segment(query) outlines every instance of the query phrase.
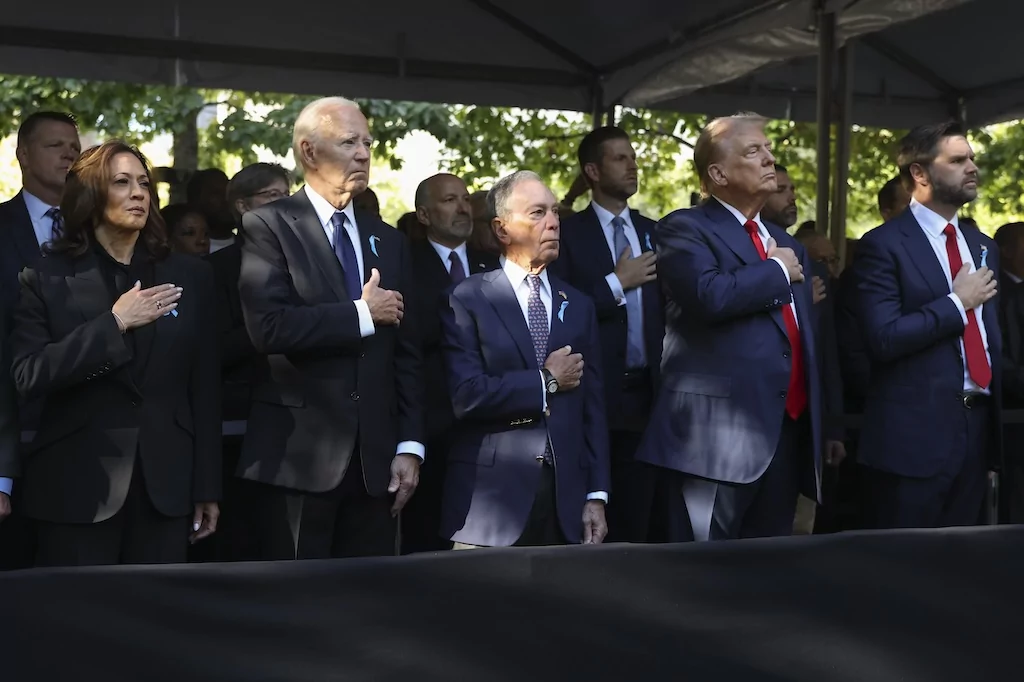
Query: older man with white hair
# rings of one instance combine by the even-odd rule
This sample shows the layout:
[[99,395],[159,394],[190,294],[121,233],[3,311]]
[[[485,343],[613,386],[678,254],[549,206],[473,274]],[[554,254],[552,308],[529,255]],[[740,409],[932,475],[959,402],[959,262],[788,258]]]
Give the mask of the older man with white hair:
[[352,208],[352,198],[367,188],[372,140],[366,119],[354,102],[333,96],[312,102],[299,114],[294,127],[293,150],[307,185],[293,195],[246,213],[240,291],[246,326],[256,348],[269,356],[265,371],[253,386],[253,402],[238,475],[260,484],[259,530],[263,559],[346,557],[395,554],[397,515],[415,489],[424,452],[421,359],[414,323],[402,292],[410,291],[410,254],[404,236],[375,217]]
[[522,170],[498,181],[488,195],[494,233],[502,248],[501,269],[470,276],[453,288],[442,311],[442,339],[456,424],[449,453],[442,510],[441,535],[455,541],[455,548],[601,543],[607,532],[603,505],[608,501],[610,470],[600,370],[596,312],[590,298],[547,272],[559,252],[558,201],[536,174]]

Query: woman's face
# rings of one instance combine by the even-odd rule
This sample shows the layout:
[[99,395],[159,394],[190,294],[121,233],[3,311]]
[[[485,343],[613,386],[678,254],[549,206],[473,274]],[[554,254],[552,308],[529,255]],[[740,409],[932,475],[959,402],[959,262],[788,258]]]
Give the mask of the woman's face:
[[113,157],[109,163],[109,167],[111,179],[108,188],[106,205],[103,217],[104,224],[111,228],[122,230],[141,231],[148,221],[150,207],[150,180],[142,163],[133,154],[125,152]]
[[201,256],[209,255],[210,249],[210,243],[207,222],[202,214],[191,212],[186,214],[173,226],[169,226],[171,234],[171,245],[175,252]]

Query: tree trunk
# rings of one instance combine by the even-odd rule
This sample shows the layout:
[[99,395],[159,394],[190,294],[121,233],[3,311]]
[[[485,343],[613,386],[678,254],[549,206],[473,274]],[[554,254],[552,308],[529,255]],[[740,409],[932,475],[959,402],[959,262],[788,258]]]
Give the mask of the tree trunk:
[[197,120],[199,111],[194,111],[189,113],[181,128],[173,134],[172,150],[174,174],[174,181],[170,183],[170,203],[186,202],[186,184],[188,179],[198,168],[198,131]]

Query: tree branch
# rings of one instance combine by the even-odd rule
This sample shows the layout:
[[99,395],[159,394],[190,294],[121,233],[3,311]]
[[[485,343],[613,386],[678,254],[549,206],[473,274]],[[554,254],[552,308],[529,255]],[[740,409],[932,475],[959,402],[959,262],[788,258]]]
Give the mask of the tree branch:
[[660,129],[639,129],[637,132],[641,134],[662,136],[670,138],[691,149],[694,149],[695,144],[671,132]]

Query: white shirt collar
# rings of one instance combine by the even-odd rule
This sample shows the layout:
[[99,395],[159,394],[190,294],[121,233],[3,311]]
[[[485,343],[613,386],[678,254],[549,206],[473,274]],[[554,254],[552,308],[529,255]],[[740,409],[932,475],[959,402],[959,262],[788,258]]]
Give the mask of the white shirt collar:
[[[526,280],[529,273],[519,265],[506,258],[502,255],[499,260],[503,271],[511,283],[514,290],[518,289]],[[542,289],[550,291],[549,280],[546,267],[539,275],[542,285]]]
[[[320,221],[322,227],[326,227],[330,222],[334,215],[338,210],[332,204],[322,197],[307,184],[304,189]],[[350,201],[341,212],[346,215],[351,226],[356,227],[357,224],[355,220],[353,203]]]
[[432,240],[427,239],[438,255],[446,269],[450,270],[450,261],[449,263],[450,254],[454,251],[463,263],[464,268],[468,267],[468,255],[465,241],[454,249],[447,247]]
[[910,209],[913,215],[919,224],[929,236],[936,238],[942,235],[947,224],[951,224],[959,231],[958,215],[954,215],[952,219],[948,221],[944,218],[919,202],[913,198],[910,203]]
[[[717,197],[712,197],[717,201],[730,213],[734,216],[741,225],[745,226],[748,219],[739,210]],[[759,211],[752,220],[758,225],[760,231],[767,233],[767,231],[762,220],[761,219]]]
[[34,221],[44,217],[49,210],[54,207],[44,202],[40,199],[26,190],[22,189],[22,195],[27,209],[31,219]]
[[602,228],[606,228],[610,226],[612,221],[615,217],[619,217],[623,219],[626,225],[632,227],[630,215],[630,210],[628,206],[617,216],[592,200],[591,205],[597,217]]

